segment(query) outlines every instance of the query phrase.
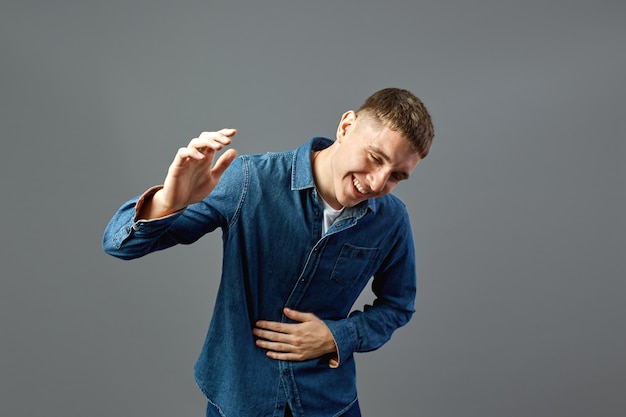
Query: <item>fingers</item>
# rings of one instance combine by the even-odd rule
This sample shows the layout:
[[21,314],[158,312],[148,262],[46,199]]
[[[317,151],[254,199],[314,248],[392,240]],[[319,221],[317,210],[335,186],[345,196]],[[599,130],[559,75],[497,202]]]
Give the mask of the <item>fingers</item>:
[[304,322],[316,320],[317,318],[314,314],[310,313],[305,313],[294,310],[288,308],[284,308],[283,311],[285,315],[285,316],[294,321],[299,322]]
[[272,347],[258,346],[266,349],[266,356],[270,358],[275,360],[290,361],[303,361],[311,358],[302,352],[296,352],[288,350],[282,351],[277,348],[278,344],[273,344],[277,346]]
[[237,130],[233,128],[224,128],[220,130],[219,129],[218,133],[230,137],[234,136],[237,132]]
[[223,145],[227,145],[231,143],[231,138],[237,133],[236,129],[229,128],[225,128],[215,132],[202,132],[197,139],[202,140],[206,140],[210,141],[213,140],[218,142]]
[[294,337],[290,334],[278,332],[277,331],[265,330],[261,328],[253,328],[253,333],[258,339],[259,337],[258,343],[269,343],[273,342],[277,343],[292,344]]
[[203,132],[199,135],[198,139],[203,140],[216,140],[224,145],[231,144],[231,138],[237,133],[236,129],[229,128],[225,128],[218,131],[212,132]]
[[265,330],[260,327],[253,329],[253,334],[257,337],[255,344],[259,347],[266,350],[266,355],[274,359],[289,360],[302,360],[302,352],[298,352],[297,340],[292,334],[280,332],[289,330],[279,325],[281,323],[271,322],[259,322],[256,326],[263,326],[266,328],[270,327],[275,330]]
[[[199,161],[204,160],[207,156],[211,156],[211,161],[214,153],[220,150],[225,146],[231,143],[231,138],[237,133],[236,129],[227,128],[214,132],[202,132],[198,137],[191,140],[187,146],[179,149],[176,154],[176,160],[174,161],[176,165],[181,165],[190,160],[195,160]],[[236,157],[236,153],[229,152],[221,161],[218,168],[215,172],[221,174],[234,159]]]
[[176,154],[176,159],[183,161],[189,159],[201,160],[205,158],[204,153],[200,152],[196,147],[188,146],[186,147],[179,148]]
[[[257,336],[272,340],[277,340],[276,337],[283,335],[287,336],[293,331],[294,325],[279,322],[267,321],[258,321],[255,328],[253,329],[253,333]],[[283,339],[283,341],[287,339]]]
[[257,338],[255,342],[256,346],[266,350],[266,355],[272,359],[285,360],[295,360],[300,361],[306,359],[307,350],[303,350],[297,337],[291,335],[278,332],[263,330],[256,328],[253,332]]
[[[230,145],[232,141],[231,138],[237,133],[236,129],[227,128],[214,132],[203,132],[196,138],[192,139],[187,147],[192,150],[189,154],[201,159],[202,159],[207,151],[210,152],[216,152],[220,150],[226,145]],[[194,150],[198,152],[193,152]]]
[[[283,333],[288,334],[293,332],[298,327],[294,324],[273,321],[260,320],[256,322],[256,329],[264,329],[273,332]],[[288,308],[284,308],[284,312],[286,316],[290,319],[299,323],[302,323],[317,320],[317,318],[314,314],[310,313],[305,313],[294,310]]]
[[253,330],[253,334],[258,338],[256,341],[257,346],[275,351],[292,351],[299,338],[296,334],[297,330],[296,325],[269,321],[258,321],[255,328]]
[[336,350],[333,337],[325,323],[317,318],[314,314],[285,309],[285,315],[297,323],[286,323],[261,320],[256,322],[256,326],[252,331],[256,338],[255,342],[258,347],[265,349],[268,357],[280,360],[295,360],[300,361],[319,357]]
[[237,151],[234,149],[229,149],[220,156],[213,167],[212,172],[216,175],[221,176],[230,164],[233,162],[237,155]]

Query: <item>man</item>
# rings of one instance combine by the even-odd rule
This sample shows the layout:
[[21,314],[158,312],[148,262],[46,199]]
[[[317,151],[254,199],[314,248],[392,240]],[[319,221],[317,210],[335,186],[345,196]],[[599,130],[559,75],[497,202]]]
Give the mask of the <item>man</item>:
[[[408,179],[420,160],[428,154],[434,134],[430,117],[422,102],[409,91],[392,88],[377,91],[356,111],[343,113],[334,140],[316,137],[294,151],[237,157],[235,149],[227,149],[214,163],[215,153],[230,145],[235,129],[205,132],[178,151],[162,186],[154,187],[123,205],[108,224],[102,240],[105,252],[127,260],[180,243],[189,244],[219,227],[223,232],[224,251],[222,277],[208,334],[194,371],[199,386],[208,399],[207,416],[247,417],[252,416],[359,416],[353,353],[377,349],[389,339],[394,330],[408,322],[413,313],[416,287],[414,246],[408,215],[403,203],[389,192],[401,181]],[[352,305],[372,277],[373,305],[350,313]]]

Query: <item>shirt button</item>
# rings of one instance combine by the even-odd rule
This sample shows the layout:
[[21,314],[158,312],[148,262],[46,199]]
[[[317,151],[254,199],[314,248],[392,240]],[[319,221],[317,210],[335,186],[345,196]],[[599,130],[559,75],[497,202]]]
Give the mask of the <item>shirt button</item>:
[[278,410],[282,410],[284,406],[282,404],[278,404],[277,407]]

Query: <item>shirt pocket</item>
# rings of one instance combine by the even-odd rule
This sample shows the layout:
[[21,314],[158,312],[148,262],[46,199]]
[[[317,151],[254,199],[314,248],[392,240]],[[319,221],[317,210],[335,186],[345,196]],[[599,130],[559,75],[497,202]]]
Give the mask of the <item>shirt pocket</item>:
[[331,280],[342,285],[347,285],[361,282],[370,278],[374,272],[375,265],[375,261],[380,250],[379,248],[374,248],[358,247],[347,243],[342,246],[338,259],[337,259],[331,275]]

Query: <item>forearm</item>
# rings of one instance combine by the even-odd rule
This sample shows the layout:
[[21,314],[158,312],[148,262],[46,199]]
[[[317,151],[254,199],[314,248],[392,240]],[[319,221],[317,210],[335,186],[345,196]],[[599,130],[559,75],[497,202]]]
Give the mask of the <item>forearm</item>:
[[379,348],[390,339],[394,331],[407,323],[411,318],[415,310],[414,304],[417,290],[416,281],[415,266],[410,255],[412,251],[404,251],[399,246],[380,272],[375,275],[372,285],[372,291],[376,297],[372,305],[365,305],[362,311],[355,310],[346,318],[339,320],[326,322],[336,342],[340,362],[355,352],[362,352],[371,351]]
[[151,220],[161,218],[172,214],[185,208],[186,207],[174,207],[168,204],[167,204],[164,193],[162,186],[151,189],[156,190],[153,194],[145,197],[138,206],[136,210],[136,220]]
[[378,349],[390,339],[394,331],[408,322],[414,311],[410,308],[401,308],[378,302],[373,306],[366,306],[364,311],[354,311],[349,317],[339,320],[324,320],[335,340],[339,363],[356,352],[365,352]]

